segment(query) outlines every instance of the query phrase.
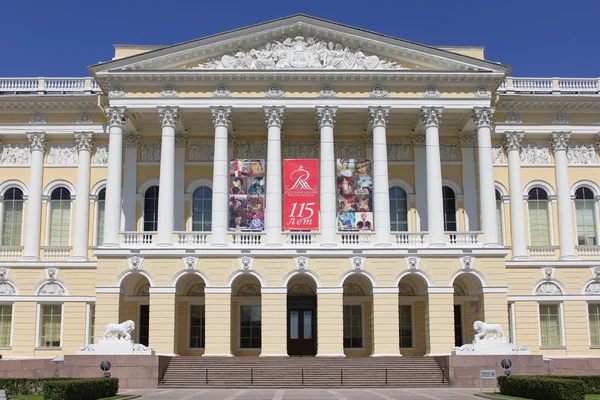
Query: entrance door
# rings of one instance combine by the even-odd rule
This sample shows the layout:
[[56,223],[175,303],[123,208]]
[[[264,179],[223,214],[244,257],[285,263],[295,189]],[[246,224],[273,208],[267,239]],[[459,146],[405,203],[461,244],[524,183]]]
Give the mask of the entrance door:
[[316,298],[313,296],[303,296],[298,298],[290,296],[288,298],[288,314],[287,341],[288,355],[301,355],[314,356],[316,352]]
[[140,305],[139,322],[138,333],[139,331],[139,343],[143,345],[148,346],[149,342],[149,305]]
[[454,305],[454,327],[455,347],[459,347],[463,345],[463,338],[462,315],[462,310],[461,305]]

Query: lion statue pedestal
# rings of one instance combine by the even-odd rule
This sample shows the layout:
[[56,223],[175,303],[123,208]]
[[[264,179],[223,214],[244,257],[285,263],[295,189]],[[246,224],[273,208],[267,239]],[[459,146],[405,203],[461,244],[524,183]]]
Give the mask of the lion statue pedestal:
[[480,321],[474,321],[473,328],[478,333],[474,335],[474,339],[472,344],[466,344],[459,347],[455,347],[452,351],[451,355],[509,355],[513,354],[526,355],[532,354],[529,348],[512,343],[508,343],[504,335],[502,327],[498,324],[490,324]]
[[120,324],[113,323],[106,326],[103,332],[103,337],[99,342],[78,348],[76,354],[99,355],[154,355],[155,353],[152,348],[139,344],[134,343],[131,337],[131,333],[135,328],[135,323],[131,319]]

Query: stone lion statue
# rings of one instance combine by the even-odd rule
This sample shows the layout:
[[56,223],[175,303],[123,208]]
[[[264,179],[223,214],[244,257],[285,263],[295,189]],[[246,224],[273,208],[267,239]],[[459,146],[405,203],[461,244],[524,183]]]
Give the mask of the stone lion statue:
[[498,324],[489,324],[485,322],[481,321],[475,321],[473,325],[473,329],[478,332],[474,337],[475,341],[485,340],[490,332],[493,336],[487,339],[504,338],[504,333],[502,327]]
[[135,328],[135,324],[133,320],[128,320],[119,324],[113,323],[109,324],[104,328],[103,335],[104,338],[107,339],[109,335],[113,339],[131,340],[131,333]]

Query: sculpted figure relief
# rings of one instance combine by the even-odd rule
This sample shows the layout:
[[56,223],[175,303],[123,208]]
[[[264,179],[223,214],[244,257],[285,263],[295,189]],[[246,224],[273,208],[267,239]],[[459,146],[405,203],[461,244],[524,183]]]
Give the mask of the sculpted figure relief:
[[307,38],[297,36],[293,38],[289,37],[279,39],[249,50],[239,50],[233,55],[225,55],[200,64],[194,67],[183,67],[187,69],[255,69],[259,70],[308,68],[313,69],[344,69],[377,70],[406,69],[395,62],[375,55],[367,55],[360,49],[353,50],[340,44],[313,37]]
[[108,325],[104,328],[103,335],[104,338],[107,339],[111,338],[117,340],[131,340],[131,333],[135,328],[135,324],[132,320],[128,320],[120,324],[113,323]]
[[[478,332],[474,337],[475,341],[495,339],[500,338],[504,338],[504,333],[501,326],[498,324],[489,324],[482,321],[475,321],[473,325],[473,329]],[[492,336],[488,337],[491,332]]]

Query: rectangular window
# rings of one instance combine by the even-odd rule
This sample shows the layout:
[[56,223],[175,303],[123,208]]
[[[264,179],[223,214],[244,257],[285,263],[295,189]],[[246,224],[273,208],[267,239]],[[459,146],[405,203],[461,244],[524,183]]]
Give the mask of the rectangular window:
[[202,305],[192,305],[190,308],[190,327],[189,348],[205,348],[205,307]]
[[548,205],[547,201],[530,201],[528,203],[530,226],[531,246],[546,246],[550,245]]
[[70,200],[54,200],[50,202],[51,213],[50,220],[50,231],[49,246],[68,246],[69,242],[70,222],[71,204]]
[[503,241],[503,229],[502,210],[503,204],[501,201],[497,201],[496,204],[497,227],[497,230],[498,240],[500,244],[504,244]]
[[101,245],[103,244],[104,236],[104,230],[105,208],[105,201],[98,201],[97,208],[98,212],[97,217],[97,232],[96,243],[97,245]]
[[61,343],[62,305],[55,305],[45,304],[40,306],[40,329],[39,336],[40,338],[39,343],[40,347],[60,347]]
[[88,344],[92,344],[94,343],[94,339],[95,317],[95,305],[91,303],[88,307],[88,338],[87,342]]
[[240,306],[240,348],[261,348],[261,306]]
[[21,244],[23,213],[23,201],[16,201],[4,200],[4,209],[2,219],[2,234],[0,237],[0,244],[7,246],[20,246]]
[[575,206],[577,229],[578,245],[596,245],[595,219],[594,210],[594,205],[593,201],[587,200],[575,200]]
[[411,305],[399,305],[399,324],[400,346],[402,348],[410,348],[414,347],[413,345],[412,328],[412,309]]
[[4,304],[0,306],[0,347],[11,347],[11,340],[12,318],[12,311],[13,307],[12,304]]
[[363,348],[362,321],[362,305],[343,305],[343,326],[344,336],[343,340],[344,344],[344,348]]
[[150,309],[149,305],[140,305],[139,314],[139,329],[138,333],[139,337],[139,343],[148,346],[149,344],[149,327]]
[[556,347],[562,345],[561,331],[560,304],[540,304],[539,307],[541,336],[541,347]]
[[590,346],[600,346],[600,304],[588,304],[589,332],[590,330]]

